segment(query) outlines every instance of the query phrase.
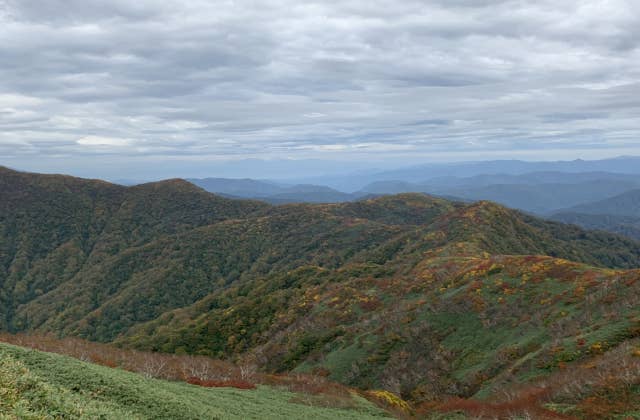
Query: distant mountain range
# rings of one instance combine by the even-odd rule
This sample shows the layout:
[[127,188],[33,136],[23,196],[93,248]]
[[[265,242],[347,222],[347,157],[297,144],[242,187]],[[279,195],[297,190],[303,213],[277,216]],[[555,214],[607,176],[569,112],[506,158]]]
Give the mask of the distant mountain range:
[[[372,182],[393,180],[421,184],[430,184],[433,179],[452,177],[459,178],[466,178],[489,174],[518,175],[543,172],[572,174],[602,172],[627,175],[640,175],[640,157],[623,156],[615,158],[602,160],[542,161],[535,162],[515,160],[503,160],[451,163],[433,163],[392,170],[359,172],[340,176],[333,176],[302,178],[297,182],[326,185],[339,191],[352,192],[359,191]],[[291,182],[286,178],[282,178],[283,182]],[[547,178],[546,183],[555,182]],[[512,183],[502,181],[496,183]]]
[[550,217],[554,220],[566,223],[571,223],[589,229],[594,229],[607,231],[617,233],[628,237],[640,240],[640,190],[632,190],[607,199],[579,205],[556,212]]
[[630,175],[603,173],[570,174],[557,172],[542,172],[515,176],[509,175],[485,175],[466,178],[449,177],[432,179],[429,183],[413,184],[401,181],[382,181],[370,184],[363,189],[365,192],[380,194],[391,194],[405,192],[424,192],[443,196],[456,197],[466,200],[491,200],[511,207],[538,214],[546,214],[564,208],[599,199],[610,197],[616,194],[640,187],[640,178]]
[[640,217],[640,189],[635,189],[614,196],[609,198],[575,206],[565,210],[565,211],[576,213],[596,215],[609,215],[635,217]]
[[444,177],[431,179],[428,183],[413,183],[395,180],[379,181],[371,183],[354,193],[345,193],[322,185],[285,185],[274,182],[245,179],[208,178],[188,180],[207,191],[233,198],[248,198],[261,200],[273,204],[296,203],[334,203],[358,200],[364,197],[411,192],[422,192],[463,201],[490,200],[514,208],[537,214],[544,215],[573,206],[610,197],[640,187],[640,178],[633,175],[601,172],[575,173],[551,172],[534,172],[520,175],[496,174],[477,175],[472,177]]
[[226,196],[230,198],[246,198],[257,199],[268,202],[272,204],[280,204],[301,202],[318,203],[344,202],[353,200],[357,198],[356,196],[338,191],[328,187],[319,185],[282,185],[274,182],[249,179],[205,178],[203,179],[188,179],[188,181],[210,192]]
[[[579,224],[583,228],[605,230],[634,238],[640,238],[637,231],[640,225],[635,210],[625,213],[623,209],[634,202],[632,191],[640,189],[640,159],[635,157],[621,157],[596,161],[536,162],[509,161],[471,162],[464,163],[424,165],[390,171],[359,172],[348,176],[301,179],[302,183],[295,184],[289,180],[266,180],[223,178],[196,178],[187,180],[209,192],[232,199],[237,198],[254,199],[276,205],[295,203],[342,203],[391,194],[419,192],[460,202],[472,202],[480,200],[489,200],[516,209],[564,222]],[[120,180],[121,185],[135,185],[140,181]],[[356,191],[348,192],[350,187],[360,185]],[[331,186],[344,185],[346,190],[337,189]],[[614,201],[608,201],[619,195]]]

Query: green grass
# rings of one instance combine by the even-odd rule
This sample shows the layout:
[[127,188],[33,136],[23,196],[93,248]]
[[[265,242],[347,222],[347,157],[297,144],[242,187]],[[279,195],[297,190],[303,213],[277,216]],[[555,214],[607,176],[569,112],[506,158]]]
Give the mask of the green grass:
[[266,386],[259,386],[257,390],[240,390],[228,388],[204,388],[183,383],[144,378],[140,375],[120,370],[82,362],[68,357],[26,349],[6,344],[0,344],[0,419],[211,419],[366,419],[387,417],[386,413],[360,397],[354,396],[354,408],[345,409],[310,406],[294,402],[309,399],[297,394]]

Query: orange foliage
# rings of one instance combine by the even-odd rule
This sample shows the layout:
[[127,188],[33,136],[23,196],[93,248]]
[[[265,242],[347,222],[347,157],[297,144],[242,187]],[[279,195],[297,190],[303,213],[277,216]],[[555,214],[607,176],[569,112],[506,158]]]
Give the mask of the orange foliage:
[[440,405],[437,409],[444,412],[457,411],[462,411],[469,415],[484,418],[509,418],[521,415],[527,415],[534,418],[543,419],[569,419],[571,418],[544,408],[540,405],[549,398],[550,390],[543,388],[532,388],[515,399],[510,401],[499,403],[492,403],[475,400],[467,400],[459,398],[452,399]]

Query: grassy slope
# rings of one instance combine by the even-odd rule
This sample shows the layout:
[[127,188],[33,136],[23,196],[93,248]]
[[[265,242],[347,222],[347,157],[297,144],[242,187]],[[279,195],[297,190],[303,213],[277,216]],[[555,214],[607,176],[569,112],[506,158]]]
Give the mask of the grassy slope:
[[0,418],[40,418],[169,419],[265,419],[298,418],[321,419],[363,419],[387,417],[384,413],[362,398],[357,409],[338,409],[309,406],[290,402],[295,394],[263,386],[254,391],[244,391],[228,388],[203,388],[182,383],[145,378],[137,374],[87,363],[63,356],[31,350],[0,343]]

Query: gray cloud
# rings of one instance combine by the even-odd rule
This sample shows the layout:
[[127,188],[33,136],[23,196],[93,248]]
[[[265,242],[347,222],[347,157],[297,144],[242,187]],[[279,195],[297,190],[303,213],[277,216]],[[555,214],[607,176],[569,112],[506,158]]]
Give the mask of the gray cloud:
[[85,162],[118,155],[121,162],[178,157],[203,159],[274,158],[370,159],[441,154],[507,153],[600,148],[630,151],[638,146],[640,103],[640,6],[634,0],[538,1],[342,1],[176,1],[0,0],[0,155],[5,163],[82,157]]

